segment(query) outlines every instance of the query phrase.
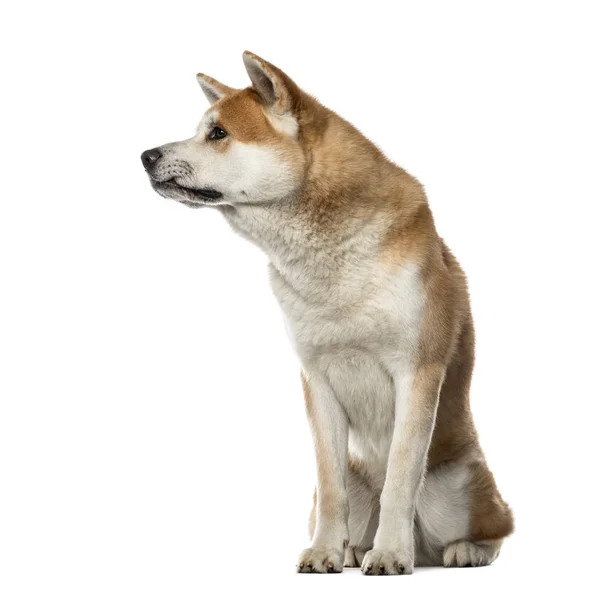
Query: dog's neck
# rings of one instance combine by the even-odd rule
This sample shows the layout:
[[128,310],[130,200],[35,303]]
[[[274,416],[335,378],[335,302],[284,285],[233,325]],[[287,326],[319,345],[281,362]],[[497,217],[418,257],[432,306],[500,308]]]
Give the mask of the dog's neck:
[[295,288],[301,288],[304,280],[321,281],[320,288],[328,292],[333,288],[343,285],[349,271],[361,268],[369,269],[376,263],[382,242],[391,228],[397,229],[408,226],[414,213],[425,201],[420,185],[404,171],[390,162],[365,138],[347,123],[334,115],[326,133],[311,147],[308,155],[306,176],[302,187],[293,194],[273,202],[222,206],[221,211],[234,230],[251,241],[263,250],[280,276]]
[[365,254],[365,238],[373,237],[381,226],[377,226],[379,219],[374,209],[370,217],[360,219],[355,216],[348,216],[334,226],[326,227],[324,222],[319,222],[319,216],[326,218],[323,213],[315,215],[307,206],[303,198],[298,195],[263,204],[259,203],[222,207],[221,211],[233,229],[262,249],[279,270],[288,270],[294,267],[316,268],[327,271],[330,275],[334,274],[336,264],[344,260],[356,260],[357,254]]

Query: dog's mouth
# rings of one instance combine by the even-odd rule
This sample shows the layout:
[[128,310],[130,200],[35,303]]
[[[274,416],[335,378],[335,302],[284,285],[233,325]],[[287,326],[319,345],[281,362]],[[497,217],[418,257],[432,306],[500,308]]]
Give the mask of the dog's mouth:
[[222,193],[212,188],[191,188],[183,186],[177,183],[174,178],[166,181],[157,181],[151,178],[151,182],[154,189],[163,196],[181,201],[186,204],[191,204],[206,205],[204,204],[215,202],[223,197]]

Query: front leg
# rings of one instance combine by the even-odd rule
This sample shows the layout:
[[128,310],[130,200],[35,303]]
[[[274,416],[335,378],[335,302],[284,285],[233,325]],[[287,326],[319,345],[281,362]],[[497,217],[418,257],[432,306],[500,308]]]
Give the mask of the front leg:
[[317,468],[316,528],[312,541],[312,546],[301,553],[297,566],[297,572],[312,573],[341,572],[343,566],[344,550],[348,542],[348,500],[346,488],[348,440],[348,421],[345,413],[327,382],[318,374],[302,373],[302,380],[307,414],[311,427],[316,452]]
[[386,477],[380,501],[381,506],[379,524],[374,541],[374,547],[365,555],[361,571],[366,575],[411,574],[414,568],[414,544],[413,533],[416,499],[425,471],[427,455],[434,426],[439,394],[445,371],[440,364],[409,369],[402,369],[395,378],[396,395],[394,431],[388,461]]

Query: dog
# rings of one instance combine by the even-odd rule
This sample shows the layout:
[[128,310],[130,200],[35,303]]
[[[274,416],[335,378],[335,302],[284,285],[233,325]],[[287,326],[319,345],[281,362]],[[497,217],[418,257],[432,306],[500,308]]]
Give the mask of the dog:
[[242,56],[252,86],[235,90],[202,73],[196,77],[211,105],[191,139],[168,144],[143,152],[141,159],[153,188],[161,195],[193,208],[210,207],[221,212],[234,230],[258,246],[268,255],[270,282],[283,311],[292,342],[302,364],[301,382],[317,460],[317,483],[309,527],[312,544],[298,557],[298,573],[336,573],[347,567],[360,567],[365,575],[411,574],[415,566],[485,566],[495,561],[504,539],[513,532],[513,514],[500,494],[482,453],[469,405],[469,392],[474,359],[474,332],[466,278],[457,260],[437,233],[422,185],[404,170],[388,160],[378,148],[342,118],[299,88],[283,71],[249,51]]

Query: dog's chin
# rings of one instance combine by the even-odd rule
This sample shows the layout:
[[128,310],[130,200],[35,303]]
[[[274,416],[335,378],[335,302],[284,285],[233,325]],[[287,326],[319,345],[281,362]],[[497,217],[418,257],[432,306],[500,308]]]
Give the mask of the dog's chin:
[[218,205],[223,196],[222,193],[210,188],[190,188],[179,185],[173,179],[161,182],[150,178],[151,184],[154,190],[162,196],[166,198],[175,200],[192,208],[198,208],[209,205]]

